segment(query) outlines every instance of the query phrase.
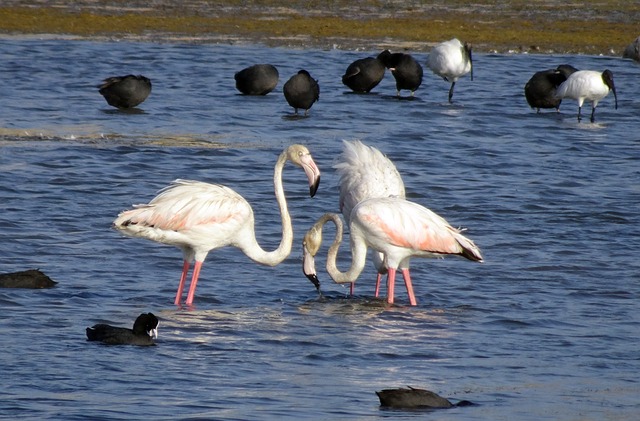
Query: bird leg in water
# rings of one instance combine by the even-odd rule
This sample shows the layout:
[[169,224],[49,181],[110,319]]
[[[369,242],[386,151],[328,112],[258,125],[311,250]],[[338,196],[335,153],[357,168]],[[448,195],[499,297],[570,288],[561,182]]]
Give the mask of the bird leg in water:
[[178,288],[175,300],[174,305],[180,305],[180,303],[185,283],[190,264],[188,260],[184,260],[183,268]]
[[[417,305],[417,302],[415,298],[414,292],[410,275],[410,272],[408,268],[402,268],[401,270],[404,280],[408,295],[410,303],[413,306]],[[382,274],[378,273],[376,283],[375,293],[375,297],[379,297],[380,286]],[[388,302],[393,304],[393,296],[390,294],[387,295],[391,297],[391,301]],[[395,281],[395,269],[394,271],[394,283]]]
[[200,272],[203,261],[196,261],[194,267],[191,283],[186,302],[185,301],[186,305],[191,305],[193,301],[195,293],[196,287]]

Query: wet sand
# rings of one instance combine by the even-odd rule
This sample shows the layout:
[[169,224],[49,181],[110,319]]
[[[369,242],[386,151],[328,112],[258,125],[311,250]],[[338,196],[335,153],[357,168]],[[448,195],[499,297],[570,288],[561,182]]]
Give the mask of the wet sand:
[[640,5],[626,0],[563,2],[548,0],[477,1],[470,3],[462,0],[385,2],[375,1],[267,1],[251,2],[231,0],[222,2],[192,0],[183,2],[159,1],[33,0],[5,0],[0,8],[0,34],[9,35],[29,34],[116,39],[140,39],[154,41],[222,42],[229,43],[257,42],[272,46],[360,49],[377,49],[384,48],[427,51],[437,42],[456,37],[473,44],[476,52],[512,52],[594,54],[621,56],[624,48],[640,34]]

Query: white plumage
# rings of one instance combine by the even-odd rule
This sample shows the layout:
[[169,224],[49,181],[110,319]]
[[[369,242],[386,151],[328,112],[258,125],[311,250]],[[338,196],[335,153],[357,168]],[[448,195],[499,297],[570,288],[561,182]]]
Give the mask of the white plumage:
[[426,65],[437,75],[441,77],[446,81],[451,83],[448,99],[452,102],[454,87],[459,78],[471,72],[471,80],[473,80],[472,48],[468,43],[463,44],[455,38],[448,41],[443,42],[435,46],[430,53],[427,59]]
[[557,88],[557,97],[561,99],[566,98],[570,98],[578,101],[578,120],[581,121],[581,109],[585,100],[592,102],[591,122],[594,121],[595,110],[599,101],[606,97],[613,90],[615,101],[615,109],[617,109],[617,96],[612,73],[609,69],[601,73],[597,71],[587,70],[582,70],[573,73]]

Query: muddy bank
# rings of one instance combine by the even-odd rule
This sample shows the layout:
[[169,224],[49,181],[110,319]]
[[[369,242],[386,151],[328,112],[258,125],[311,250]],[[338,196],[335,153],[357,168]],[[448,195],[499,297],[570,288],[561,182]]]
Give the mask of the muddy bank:
[[177,2],[166,0],[150,2],[135,1],[55,0],[6,0],[0,8],[0,33],[8,35],[25,34],[48,34],[80,37],[202,42],[258,42],[273,46],[334,48],[351,49],[405,48],[417,51],[428,51],[433,44],[454,36],[472,43],[477,52],[518,52],[598,54],[620,56],[626,46],[640,34],[637,24],[640,19],[640,5],[624,0],[569,2],[519,0],[507,1],[476,1],[471,4],[461,0],[435,1],[291,1],[193,1]]

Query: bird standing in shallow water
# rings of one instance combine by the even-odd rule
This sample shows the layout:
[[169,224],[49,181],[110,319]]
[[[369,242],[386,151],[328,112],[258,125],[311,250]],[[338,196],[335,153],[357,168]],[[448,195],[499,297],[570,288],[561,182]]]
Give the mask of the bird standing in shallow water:
[[135,107],[145,101],[151,92],[152,86],[150,79],[143,76],[128,75],[119,77],[110,77],[104,80],[102,84],[98,85],[99,92],[105,99],[109,105],[122,109],[127,109]]
[[251,259],[258,263],[271,266],[279,264],[290,254],[293,240],[293,230],[282,183],[282,173],[285,163],[289,161],[303,169],[309,181],[310,195],[314,197],[320,181],[320,172],[307,148],[302,145],[292,145],[285,149],[280,155],[275,166],[273,175],[275,193],[281,215],[282,229],[282,238],[277,249],[270,252],[264,251],[257,242],[254,229],[254,215],[250,204],[239,194],[227,187],[221,185],[187,180],[176,180],[169,186],[161,190],[159,194],[147,204],[137,205],[134,209],[122,212],[113,223],[115,229],[128,236],[145,238],[154,241],[175,246],[182,250],[184,259],[183,269],[174,303],[179,306],[190,263],[195,259],[195,264],[186,304],[192,304],[201,267],[203,262],[211,250],[225,246],[233,246],[238,248]]
[[542,108],[554,108],[558,111],[562,100],[557,97],[557,89],[570,75],[579,70],[570,65],[565,64],[559,65],[556,69],[552,69],[536,72],[525,85],[524,89],[525,97],[530,107],[536,109],[538,114]]
[[[343,151],[334,167],[339,175],[340,209],[347,225],[349,225],[351,212],[356,205],[366,199],[382,197],[405,197],[405,189],[403,181],[394,164],[376,148],[367,145],[357,140],[352,142],[343,141],[344,147]],[[377,271],[376,288],[376,296],[378,296],[380,283],[382,276],[387,273],[387,269],[384,265],[384,257],[381,253],[373,252],[373,260]],[[401,270],[405,279],[409,279],[409,261],[401,262]],[[354,283],[351,283],[351,294],[354,294]]]
[[236,88],[242,93],[246,95],[265,95],[272,91],[277,85],[279,78],[279,74],[277,68],[270,64],[256,64],[235,73],[234,77],[236,84]]
[[[473,261],[482,262],[483,258],[478,247],[469,239],[462,235],[461,231],[450,226],[447,221],[430,210],[416,203],[399,198],[374,198],[362,201],[351,211],[350,226],[352,264],[346,272],[342,272],[336,267],[337,253],[342,241],[343,229],[342,221],[337,213],[325,213],[306,233],[303,242],[303,272],[313,283],[318,283],[314,260],[322,242],[322,230],[325,223],[332,221],[336,226],[336,237],[329,249],[326,266],[330,276],[337,283],[350,283],[356,280],[364,268],[368,247],[384,254],[385,264],[388,269],[387,288],[387,303],[394,303],[395,276],[397,268],[405,259],[413,257],[428,257],[435,258],[447,255],[459,255]],[[412,306],[416,302],[411,283],[404,279]]]
[[561,99],[564,98],[570,98],[578,101],[578,121],[581,121],[581,109],[585,100],[592,101],[592,110],[590,119],[591,123],[595,121],[594,115],[598,103],[612,91],[615,99],[615,109],[618,109],[617,99],[617,95],[613,79],[613,73],[608,69],[601,73],[597,71],[583,70],[575,72],[568,77],[567,80],[560,85],[557,90],[557,97]]
[[468,43],[462,44],[458,39],[454,39],[440,43],[433,48],[427,59],[426,65],[437,75],[441,77],[446,81],[451,83],[448,99],[451,104],[455,85],[459,78],[470,72],[470,77],[473,82],[472,48]]
[[135,321],[132,329],[111,326],[106,324],[97,324],[90,328],[86,328],[86,334],[89,341],[98,341],[112,345],[134,345],[145,346],[154,345],[153,339],[157,339],[157,330],[159,322],[156,316],[151,313],[142,313]]
[[397,95],[399,98],[401,90],[410,90],[412,96],[422,83],[423,75],[423,71],[422,67],[410,54],[398,53],[392,53],[386,49],[378,57],[382,60],[386,67],[390,70],[396,81]]
[[342,78],[342,83],[357,93],[368,93],[381,82],[384,76],[386,68],[381,58],[382,53],[376,57],[369,57],[356,60],[348,66]]
[[304,109],[305,111],[304,116],[308,115],[309,110],[315,102],[319,100],[320,89],[317,80],[312,78],[308,71],[304,70],[300,70],[297,74],[291,77],[285,84],[283,88],[283,91],[285,98],[290,106],[294,108],[296,114],[298,114],[298,109]]

